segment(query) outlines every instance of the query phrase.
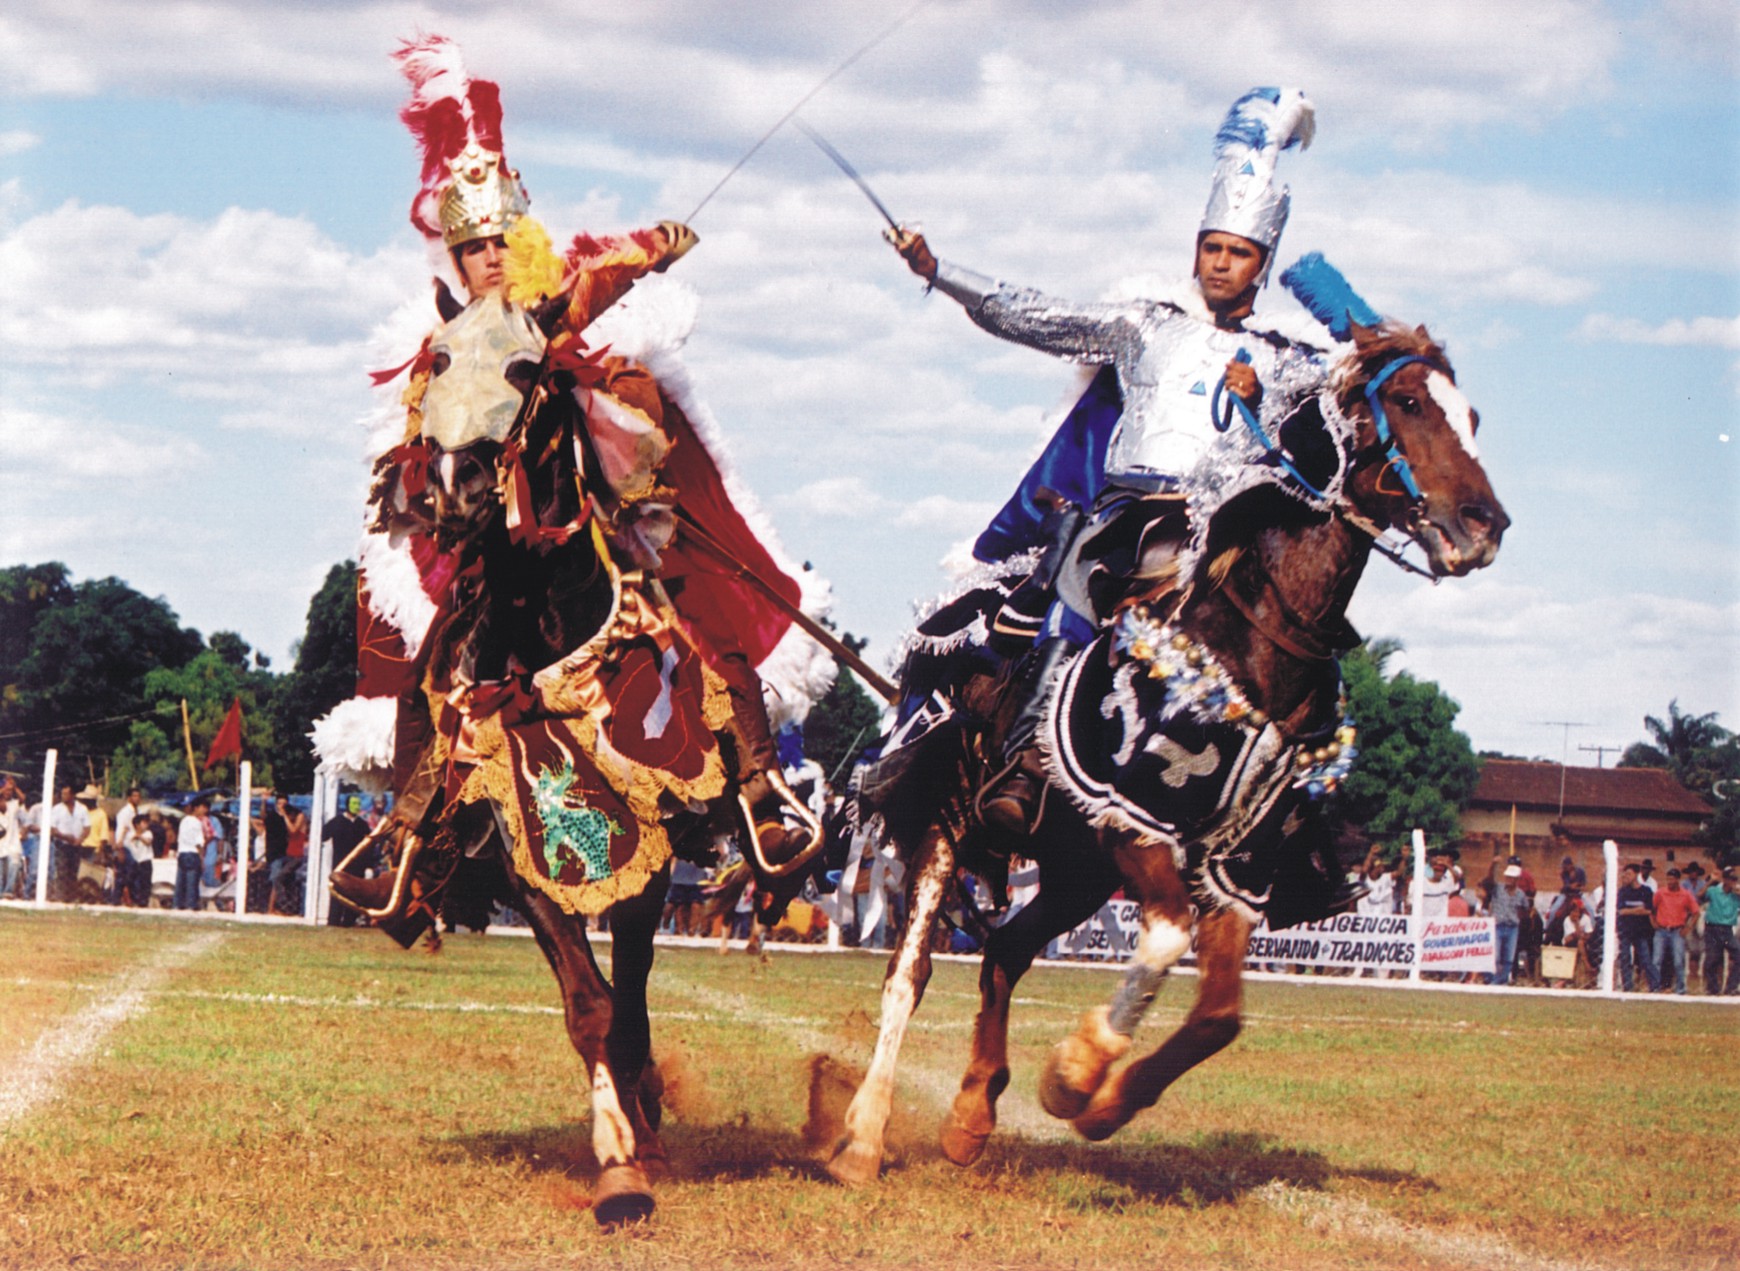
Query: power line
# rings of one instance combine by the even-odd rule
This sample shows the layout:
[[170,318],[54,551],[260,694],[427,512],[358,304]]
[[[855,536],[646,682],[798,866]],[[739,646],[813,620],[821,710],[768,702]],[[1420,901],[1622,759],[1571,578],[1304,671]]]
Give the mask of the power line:
[[49,738],[110,724],[155,716],[159,713],[155,708],[144,711],[53,726],[47,728],[0,734],[0,741],[33,740]]

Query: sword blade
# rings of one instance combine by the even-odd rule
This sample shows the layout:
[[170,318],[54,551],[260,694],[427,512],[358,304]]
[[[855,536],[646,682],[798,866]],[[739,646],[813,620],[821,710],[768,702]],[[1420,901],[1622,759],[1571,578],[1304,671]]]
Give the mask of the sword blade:
[[900,226],[886,207],[847,159],[821,135],[800,118],[791,121],[820,148],[861,191],[882,216],[891,229],[899,230]]

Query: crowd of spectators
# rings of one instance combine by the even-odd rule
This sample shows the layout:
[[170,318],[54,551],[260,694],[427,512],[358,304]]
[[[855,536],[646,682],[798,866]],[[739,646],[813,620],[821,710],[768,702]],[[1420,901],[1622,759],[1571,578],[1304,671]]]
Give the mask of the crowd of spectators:
[[[234,873],[234,830],[202,795],[181,809],[148,801],[135,788],[109,813],[97,788],[63,785],[48,812],[48,898],[141,907],[153,903],[193,910],[213,903]],[[1592,986],[1603,962],[1603,885],[1589,888],[1586,872],[1571,854],[1561,859],[1557,891],[1543,891],[1519,857],[1494,854],[1484,874],[1470,880],[1455,849],[1442,847],[1431,852],[1417,889],[1421,914],[1429,918],[1490,917],[1494,924],[1496,967],[1485,982]],[[1740,878],[1732,864],[1712,873],[1698,860],[1668,868],[1659,880],[1653,858],[1621,864],[1616,897],[1616,985],[1625,992],[1685,993],[1700,978],[1706,995],[1740,996]],[[845,945],[888,948],[903,916],[902,864],[843,822],[839,798],[822,783],[814,773],[811,800],[829,833],[825,868],[798,902],[777,937],[803,940],[822,939],[830,921],[838,925]],[[710,864],[679,860],[674,867],[662,926],[673,934],[750,937],[755,894],[735,845],[726,839]],[[258,842],[248,909],[290,916],[302,913],[310,843],[309,816],[282,793],[264,795],[250,825]],[[34,898],[42,814],[10,777],[0,780],[0,898]],[[1356,910],[1365,917],[1409,913],[1416,893],[1405,854],[1390,858],[1375,844],[1354,874],[1366,889]],[[366,855],[348,858],[386,811],[385,800],[349,795],[322,831],[337,863],[366,876],[382,864]],[[328,921],[349,927],[360,920],[355,911],[333,904]]]
[[[1586,870],[1569,854],[1561,859],[1557,891],[1542,891],[1519,857],[1495,854],[1483,875],[1470,881],[1454,848],[1438,848],[1429,854],[1427,872],[1420,881],[1421,913],[1427,917],[1492,917],[1498,968],[1483,980],[1500,985],[1516,982],[1586,987],[1595,984],[1603,961],[1604,886],[1589,887]],[[1660,880],[1652,858],[1622,863],[1616,898],[1617,985],[1623,990],[1686,994],[1689,977],[1700,971],[1706,995],[1740,995],[1740,940],[1736,936],[1740,883],[1735,866],[1724,866],[1712,874],[1699,860],[1668,868]],[[1369,890],[1357,904],[1360,915],[1410,913],[1412,889],[1406,858],[1386,859],[1381,845],[1374,845],[1355,875]],[[1569,975],[1548,975],[1542,963],[1543,950],[1568,951]]]

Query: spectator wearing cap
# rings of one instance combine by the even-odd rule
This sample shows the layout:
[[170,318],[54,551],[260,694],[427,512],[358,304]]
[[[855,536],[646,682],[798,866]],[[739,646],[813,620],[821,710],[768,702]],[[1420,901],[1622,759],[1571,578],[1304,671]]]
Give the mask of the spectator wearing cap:
[[1511,982],[1517,954],[1518,936],[1523,910],[1531,905],[1531,901],[1520,885],[1523,871],[1519,864],[1508,864],[1499,872],[1500,856],[1495,853],[1489,871],[1489,881],[1494,873],[1499,874],[1491,890],[1490,911],[1495,923],[1495,971],[1487,977],[1490,984],[1505,985]]
[[1639,882],[1649,890],[1653,896],[1658,890],[1658,882],[1654,877],[1655,865],[1652,858],[1644,858],[1639,867]]
[[1659,987],[1659,975],[1653,954],[1654,930],[1652,918],[1654,894],[1640,882],[1638,866],[1628,863],[1622,867],[1620,888],[1616,894],[1616,931],[1618,943],[1618,970],[1623,991],[1634,991],[1639,969],[1651,993]]
[[[339,869],[358,876],[371,877],[374,871],[370,867],[373,854],[366,853],[354,860],[346,860],[368,834],[369,827],[362,814],[362,801],[359,795],[350,795],[340,815],[325,825],[322,835],[323,841],[329,839],[333,842],[333,859]],[[333,903],[329,911],[329,924],[346,927],[355,926],[359,915],[357,910],[346,904]]]
[[1572,856],[1567,855],[1562,858],[1560,873],[1562,887],[1567,889],[1574,884],[1580,891],[1587,887],[1587,879],[1586,872],[1577,864]]
[[1681,870],[1671,867],[1667,872],[1667,883],[1656,892],[1653,909],[1654,941],[1653,954],[1658,970],[1661,991],[1666,991],[1669,965],[1673,968],[1674,992],[1683,996],[1686,991],[1686,952],[1685,929],[1688,923],[1698,912],[1696,903],[1681,884]]
[[[1704,983],[1708,995],[1740,996],[1740,944],[1736,935],[1736,924],[1740,917],[1740,880],[1733,866],[1723,868],[1721,875],[1705,889],[1703,900],[1704,940]],[[1725,980],[1723,974],[1724,960],[1726,964]]]

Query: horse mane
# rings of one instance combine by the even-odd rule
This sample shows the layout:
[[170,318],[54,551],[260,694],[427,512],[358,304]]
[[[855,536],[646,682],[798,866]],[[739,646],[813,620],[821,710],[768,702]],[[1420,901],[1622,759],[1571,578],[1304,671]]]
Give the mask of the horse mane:
[[1455,376],[1446,353],[1423,325],[1412,327],[1392,319],[1387,319],[1374,327],[1355,326],[1352,350],[1336,362],[1331,372],[1331,386],[1342,413],[1350,413],[1361,404],[1366,385],[1386,365],[1401,357],[1414,356],[1421,357],[1446,374],[1454,382]]

